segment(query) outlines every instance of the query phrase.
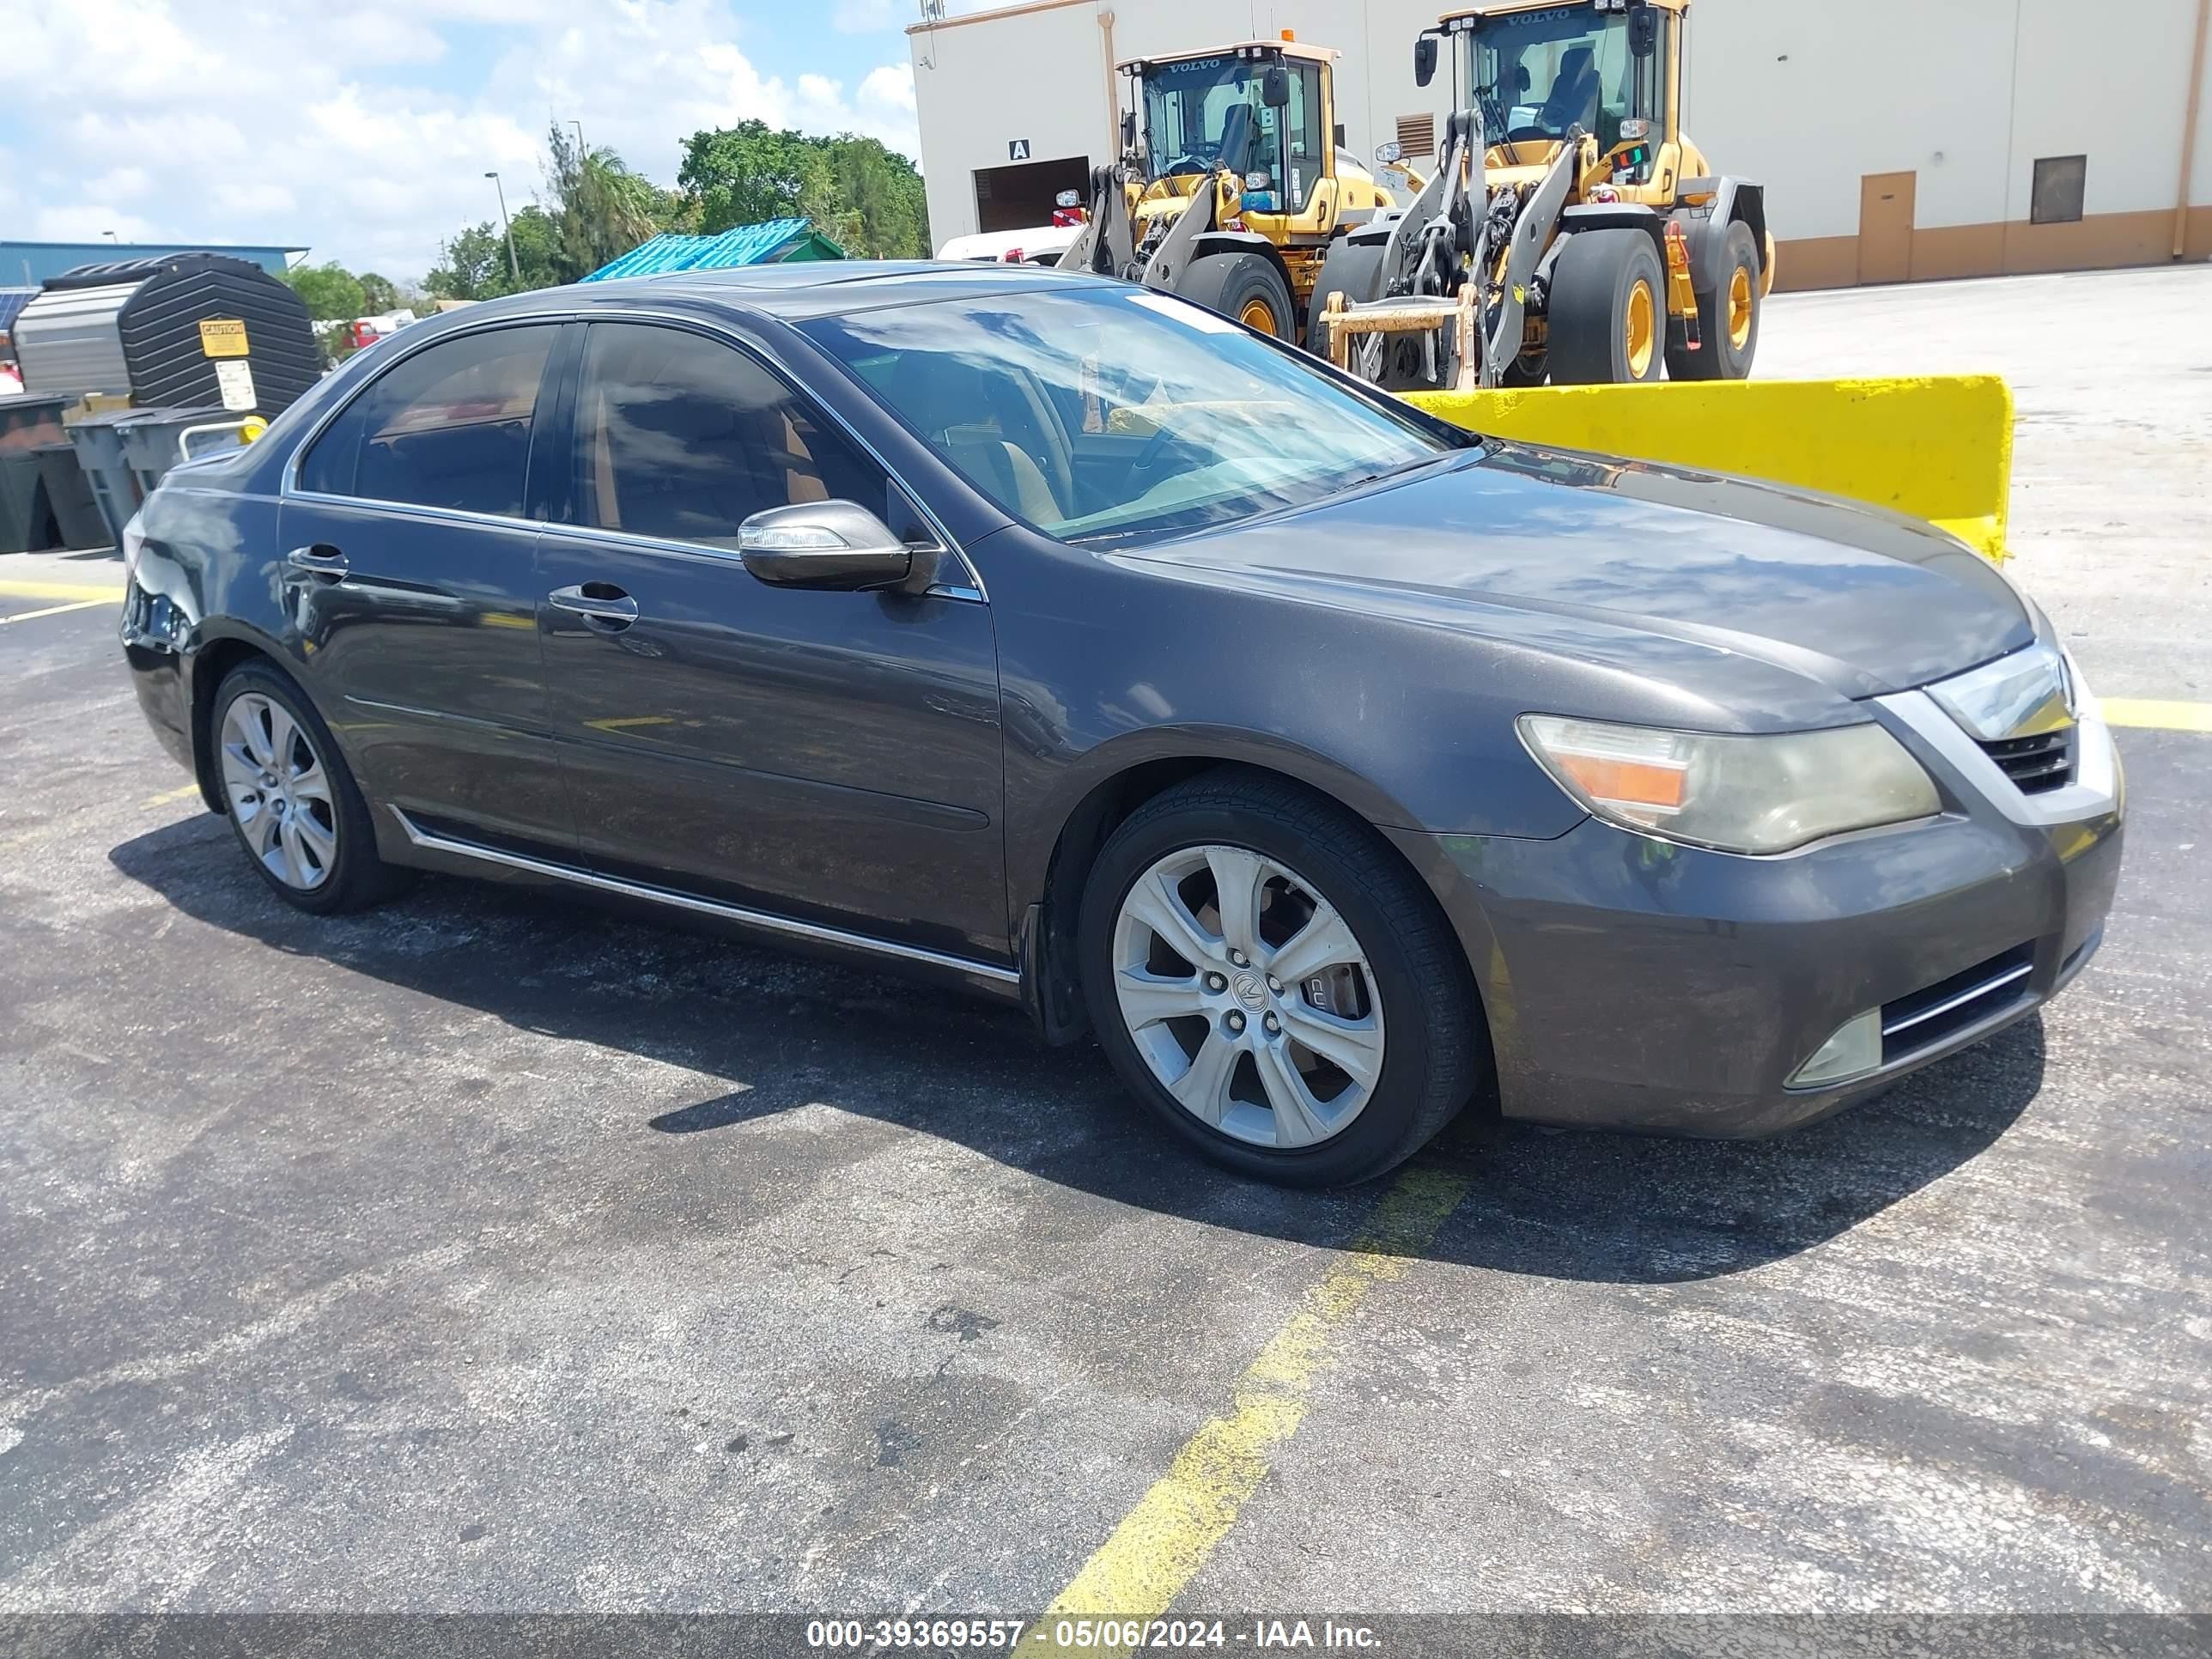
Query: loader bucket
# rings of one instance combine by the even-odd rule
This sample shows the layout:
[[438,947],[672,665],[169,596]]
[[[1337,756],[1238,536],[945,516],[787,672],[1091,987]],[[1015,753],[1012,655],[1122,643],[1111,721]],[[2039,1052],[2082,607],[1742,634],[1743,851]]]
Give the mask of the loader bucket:
[[1500,437],[1769,480],[1875,504],[1930,521],[1999,563],[2005,559],[2014,407],[2007,383],[1996,376],[1974,375],[1814,381],[1676,382],[1405,394],[1415,405],[1463,428]]

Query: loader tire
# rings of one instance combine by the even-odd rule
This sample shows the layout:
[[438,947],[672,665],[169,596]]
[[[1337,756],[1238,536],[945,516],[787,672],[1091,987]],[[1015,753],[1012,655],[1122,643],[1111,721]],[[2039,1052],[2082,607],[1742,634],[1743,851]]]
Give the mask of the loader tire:
[[1663,362],[1667,319],[1664,276],[1651,237],[1634,228],[1602,228],[1572,234],[1559,252],[1550,284],[1547,364],[1554,385],[1635,383],[1659,379]]
[[1358,245],[1340,237],[1328,246],[1310,300],[1306,349],[1326,361],[1329,356],[1328,330],[1320,320],[1332,293],[1342,293],[1347,303],[1361,303],[1379,297],[1382,261],[1387,247],[1382,243]]
[[1759,247],[1750,226],[1740,220],[1729,224],[1709,269],[1692,278],[1699,319],[1701,346],[1695,351],[1670,347],[1667,355],[1668,374],[1674,380],[1743,380],[1748,378],[1756,349],[1762,306]]
[[1187,266],[1175,289],[1176,295],[1240,322],[1259,332],[1287,341],[1295,341],[1296,320],[1290,289],[1273,264],[1265,257],[1249,252],[1206,254]]

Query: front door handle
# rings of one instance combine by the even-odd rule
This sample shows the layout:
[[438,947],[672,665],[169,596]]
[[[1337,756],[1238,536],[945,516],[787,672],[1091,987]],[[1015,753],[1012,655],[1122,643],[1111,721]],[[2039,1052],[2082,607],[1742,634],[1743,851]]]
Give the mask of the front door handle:
[[343,579],[350,568],[346,556],[337,548],[329,544],[319,543],[292,550],[284,556],[284,565],[291,571],[337,580]]
[[628,627],[640,614],[635,599],[613,584],[594,581],[555,590],[549,596],[549,603],[556,609],[583,617],[589,621],[615,629]]

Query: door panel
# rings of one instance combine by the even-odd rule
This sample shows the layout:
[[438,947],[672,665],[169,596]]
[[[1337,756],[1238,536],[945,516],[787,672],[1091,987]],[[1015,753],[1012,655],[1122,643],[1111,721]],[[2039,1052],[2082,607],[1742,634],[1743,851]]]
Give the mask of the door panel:
[[[1003,960],[1008,947],[999,814],[1003,787],[995,646],[988,606],[941,595],[802,591],[760,583],[734,552],[736,523],[768,506],[837,497],[887,512],[888,480],[766,369],[725,344],[665,327],[599,324],[588,335],[575,416],[574,516],[586,523],[549,527],[540,548],[541,619],[550,698],[584,858],[603,871],[954,954]],[[570,587],[635,617],[592,617],[554,604],[550,596]]]
[[1913,171],[1864,176],[1863,179],[1858,242],[1858,280],[1861,284],[1905,282],[1911,278],[1917,175]]
[[349,567],[343,580],[284,573],[289,598],[310,653],[313,684],[327,693],[319,704],[373,799],[507,840],[568,846],[570,817],[548,723],[537,621],[536,527],[469,524],[384,506],[288,500],[281,514],[283,547],[326,546],[343,555]]
[[524,517],[537,404],[558,328],[541,325],[455,336],[405,358],[375,380],[317,437],[301,461],[297,490],[281,507],[279,580],[303,639],[324,713],[346,747],[371,798],[492,839],[568,848],[572,843],[568,803],[549,726],[538,624],[537,525]]

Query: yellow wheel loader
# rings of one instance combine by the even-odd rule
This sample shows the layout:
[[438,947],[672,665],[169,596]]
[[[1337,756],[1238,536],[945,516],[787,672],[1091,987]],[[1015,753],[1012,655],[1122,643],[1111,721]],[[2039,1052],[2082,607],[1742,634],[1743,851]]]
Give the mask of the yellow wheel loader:
[[[1687,0],[1490,0],[1445,15],[1416,40],[1415,79],[1425,87],[1434,78],[1441,46],[1449,52],[1454,110],[1445,123],[1437,171],[1407,210],[1382,212],[1330,246],[1317,277],[1310,347],[1373,382],[1396,389],[1453,389],[1648,381],[1747,378],[1756,351],[1761,301],[1772,287],[1775,262],[1762,185],[1715,173],[1679,124]],[[1382,145],[1377,160],[1395,161],[1395,146]]]
[[1281,40],[1247,41],[1211,52],[1128,61],[1116,66],[1127,80],[1128,106],[1121,118],[1122,160],[1092,172],[1089,222],[1058,265],[1121,277],[1187,299],[1287,341],[1300,339],[1322,262],[1334,238],[1397,206],[1393,191],[1343,147],[1334,103],[1333,51],[1301,45],[1286,33]]

